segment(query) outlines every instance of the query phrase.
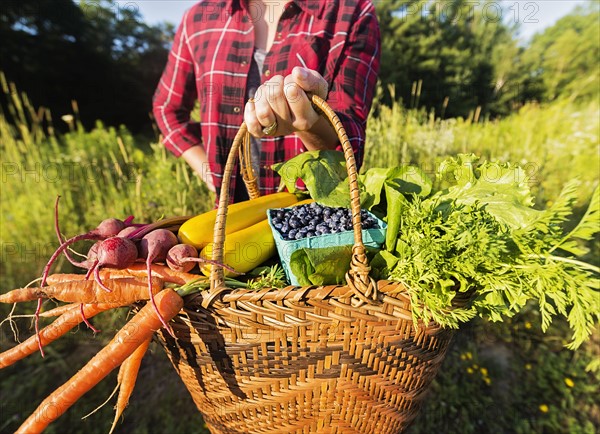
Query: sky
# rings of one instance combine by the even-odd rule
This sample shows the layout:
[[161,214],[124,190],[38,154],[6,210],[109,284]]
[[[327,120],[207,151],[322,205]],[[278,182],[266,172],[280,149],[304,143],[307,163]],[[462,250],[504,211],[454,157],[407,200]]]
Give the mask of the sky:
[[[499,0],[497,4],[493,4],[482,12],[491,19],[501,18],[507,23],[518,23],[520,27],[519,34],[521,41],[527,41],[536,33],[553,24],[560,18],[572,11],[576,5],[585,4],[586,0]],[[137,8],[147,23],[154,24],[165,21],[178,25],[185,10],[192,6],[197,0],[120,0],[116,2],[122,7]],[[471,0],[471,4],[481,9],[485,0]],[[444,5],[444,0],[438,0],[440,4]],[[503,10],[496,6],[501,5]]]

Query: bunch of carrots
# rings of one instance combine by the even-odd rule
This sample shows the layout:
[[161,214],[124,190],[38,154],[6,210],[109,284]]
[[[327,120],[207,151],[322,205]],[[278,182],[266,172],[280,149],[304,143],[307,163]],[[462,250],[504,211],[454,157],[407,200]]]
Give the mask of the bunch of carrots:
[[[188,272],[199,261],[213,262],[198,257],[198,252],[185,245],[180,245],[174,232],[188,217],[165,219],[153,224],[132,224],[133,217],[124,220],[110,219],[104,221],[95,229],[87,233],[65,240],[60,231],[58,219],[58,197],[55,206],[55,229],[60,245],[44,268],[39,287],[29,286],[0,295],[0,303],[17,303],[38,300],[35,316],[35,335],[0,354],[0,369],[7,367],[39,350],[44,355],[43,348],[84,321],[93,331],[97,331],[88,320],[99,313],[145,300],[149,301],[114,337],[111,341],[68,381],[48,396],[18,429],[18,433],[40,433],[82,396],[94,387],[112,371],[118,367],[117,387],[119,391],[112,431],[128,402],[134,387],[141,362],[155,331],[162,327],[175,337],[169,323],[184,307],[183,297],[192,291],[209,285],[208,279]],[[62,253],[71,263],[87,270],[86,274],[50,274],[51,266]],[[84,261],[75,261],[69,252],[68,246],[85,239],[98,241],[90,249]],[[41,313],[42,301],[49,298],[68,303]],[[51,324],[40,330],[37,323],[40,316],[57,317]]]

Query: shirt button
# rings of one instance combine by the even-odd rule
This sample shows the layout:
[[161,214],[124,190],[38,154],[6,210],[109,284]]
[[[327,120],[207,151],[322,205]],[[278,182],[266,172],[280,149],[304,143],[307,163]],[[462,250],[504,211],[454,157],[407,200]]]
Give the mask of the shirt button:
[[283,35],[282,32],[278,32],[277,34],[277,38],[280,39],[281,39]]
[[237,114],[238,112],[239,114],[241,110],[240,107],[237,106],[233,108],[233,112]]
[[268,77],[271,75],[271,71],[267,69],[264,73],[265,76]]
[[241,66],[243,67],[247,66],[248,62],[244,60],[244,61],[241,62]]

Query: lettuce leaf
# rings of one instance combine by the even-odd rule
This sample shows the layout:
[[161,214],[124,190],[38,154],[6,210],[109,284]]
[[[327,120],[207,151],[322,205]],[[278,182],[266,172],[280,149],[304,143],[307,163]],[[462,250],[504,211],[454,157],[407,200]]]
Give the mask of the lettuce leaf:
[[486,162],[478,166],[478,158],[468,154],[461,154],[456,158],[450,158],[441,163],[437,178],[450,185],[446,190],[439,192],[441,200],[454,200],[457,204],[473,205],[477,202],[485,205],[487,211],[499,221],[514,229],[526,227],[540,216],[540,211],[533,209],[534,198],[527,183],[527,175],[523,169],[517,165]]
[[297,192],[296,186],[298,179],[302,180],[310,194],[311,198],[322,205],[334,207],[350,207],[350,197],[345,158],[342,152],[329,150],[304,152],[285,162],[275,164],[271,167],[281,176],[282,181],[290,192]]
[[302,248],[293,252],[290,259],[290,269],[302,286],[311,285],[320,285],[341,284],[345,284],[345,274],[349,270],[352,251],[352,245],[321,248]]

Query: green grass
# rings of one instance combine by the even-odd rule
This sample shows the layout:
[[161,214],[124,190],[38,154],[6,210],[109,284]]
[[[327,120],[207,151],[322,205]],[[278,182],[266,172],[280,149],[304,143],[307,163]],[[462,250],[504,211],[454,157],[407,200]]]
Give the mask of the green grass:
[[[125,129],[108,128],[99,123],[92,131],[84,131],[75,119],[68,134],[55,135],[47,112],[34,110],[23,95],[2,81],[5,99],[10,100],[8,113],[0,113],[0,148],[2,187],[0,201],[0,287],[3,292],[34,280],[57,244],[53,230],[53,207],[56,196],[61,195],[60,210],[62,231],[69,236],[94,228],[105,217],[135,215],[138,222],[151,221],[164,216],[195,214],[211,208],[215,198],[201,185],[183,161],[171,157],[156,141],[134,137]],[[545,335],[541,333],[538,318],[530,311],[498,325],[475,321],[462,328],[450,350],[442,370],[431,389],[427,404],[409,433],[592,433],[600,428],[600,410],[596,397],[599,391],[598,336],[575,352],[564,349],[569,330],[559,322]],[[418,164],[431,174],[440,158],[462,152],[472,152],[488,158],[521,162],[527,168],[540,208],[551,202],[566,181],[576,176],[582,180],[582,208],[598,180],[600,165],[598,154],[599,114],[598,103],[574,106],[564,102],[542,107],[529,104],[510,117],[497,121],[464,119],[439,120],[424,111],[408,110],[398,105],[377,107],[377,116],[370,119],[365,167],[383,167],[402,162]],[[99,316],[92,321],[104,331],[95,337],[83,327],[51,345],[44,360],[37,354],[1,372],[0,432],[12,432],[49,392],[66,380],[108,341],[111,335],[126,321],[125,309],[115,313]],[[143,363],[135,393],[116,432],[172,432],[191,433],[206,432],[201,417],[160,347],[154,343]],[[111,392],[116,381],[113,374],[52,425],[48,432],[106,433],[111,425],[114,400],[84,421],[80,418],[101,404]],[[0,350],[14,344],[11,328],[5,322],[0,329]],[[23,338],[31,334],[31,320],[19,319],[16,325]],[[18,308],[18,313],[32,313],[33,306]],[[66,263],[60,261],[55,270],[69,270]],[[9,307],[1,306],[0,317],[6,318]],[[599,250],[596,242],[593,255],[597,258]]]

